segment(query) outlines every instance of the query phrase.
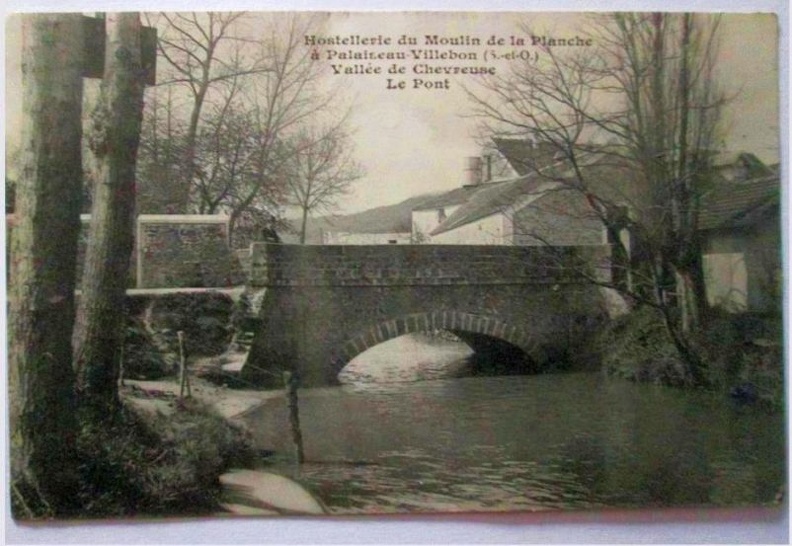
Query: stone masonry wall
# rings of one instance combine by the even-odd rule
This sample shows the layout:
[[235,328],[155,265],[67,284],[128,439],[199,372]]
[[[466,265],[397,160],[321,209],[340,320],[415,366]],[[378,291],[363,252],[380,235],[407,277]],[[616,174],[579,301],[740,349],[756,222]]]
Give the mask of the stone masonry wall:
[[[158,288],[203,287],[218,288],[244,284],[245,278],[239,256],[232,252],[227,243],[227,225],[221,217],[194,215],[139,215],[136,225],[135,247],[130,258],[130,266],[127,284],[128,288]],[[86,253],[90,215],[82,214],[81,219],[81,230],[78,242],[77,271],[77,288],[79,289]],[[9,213],[6,217],[6,259],[10,260],[10,249],[11,233],[14,226],[14,215]]]
[[600,248],[561,248],[445,245],[333,246],[299,246],[272,244],[253,244],[250,284],[267,288],[260,312],[261,326],[242,371],[245,380],[276,388],[282,385],[282,370],[298,372],[302,386],[312,387],[333,384],[340,369],[356,354],[375,344],[408,332],[431,328],[457,330],[499,339],[516,346],[541,366],[547,354],[568,348],[579,340],[571,340],[574,325],[602,315],[603,309],[597,288],[580,277],[578,265],[590,263],[579,254],[605,252]]
[[579,273],[583,265],[606,255],[606,247],[570,247],[558,248],[470,245],[306,246],[305,245],[252,244],[250,266],[250,284],[254,286],[382,286],[405,285],[468,285],[525,283],[538,284],[566,282],[582,282]]
[[244,282],[244,277],[238,260],[227,244],[227,224],[218,222],[201,222],[198,218],[182,221],[177,218],[152,218],[140,217],[138,223],[138,238],[140,265],[137,272],[139,288],[184,287],[224,287],[237,285]]

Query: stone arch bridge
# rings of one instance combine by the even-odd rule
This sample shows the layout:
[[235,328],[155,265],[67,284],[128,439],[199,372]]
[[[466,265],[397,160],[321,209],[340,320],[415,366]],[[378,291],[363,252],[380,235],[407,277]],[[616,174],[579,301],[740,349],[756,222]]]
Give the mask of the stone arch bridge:
[[590,270],[606,252],[606,247],[542,247],[435,245],[312,246],[257,243],[251,246],[250,286],[267,288],[260,312],[261,324],[242,372],[244,379],[269,387],[283,387],[282,371],[297,371],[302,386],[311,387],[336,384],[338,372],[355,356],[375,345],[410,332],[448,330],[465,340],[475,351],[506,350],[522,352],[540,367],[554,354],[576,345],[591,322],[605,313],[599,290],[581,275],[583,265]]

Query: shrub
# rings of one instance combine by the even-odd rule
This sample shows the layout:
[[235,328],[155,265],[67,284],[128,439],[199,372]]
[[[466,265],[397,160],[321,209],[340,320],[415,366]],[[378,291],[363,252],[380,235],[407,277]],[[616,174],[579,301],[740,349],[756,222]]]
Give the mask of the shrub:
[[82,486],[78,494],[80,510],[74,516],[85,517],[188,514],[194,515],[211,512],[216,509],[219,492],[219,476],[233,465],[247,464],[253,459],[250,438],[243,430],[231,425],[205,405],[190,399],[178,404],[173,415],[143,416],[125,408],[111,425],[85,424],[80,432],[77,444],[80,463],[79,470]]
[[641,307],[606,324],[597,337],[594,343],[596,350],[601,356],[602,365],[605,372],[610,375],[636,381],[672,386],[691,386],[693,381],[685,363],[683,362],[667,332],[659,312],[649,307]]
[[728,392],[741,402],[758,402],[768,409],[775,411],[783,409],[784,393],[783,358],[783,331],[780,317],[761,315],[747,312],[732,314],[715,310],[706,329],[701,334],[699,342],[709,363],[710,374],[713,385]]
[[227,295],[217,292],[184,293],[159,296],[151,300],[150,304],[151,327],[159,332],[173,352],[178,354],[177,331],[183,331],[185,335],[185,343],[188,354],[192,355],[215,356],[225,351],[230,341],[233,329],[231,324],[234,306],[232,299]]
[[174,364],[161,353],[151,335],[139,319],[127,316],[124,343],[124,355],[123,360],[125,377],[135,379],[158,379],[175,371]]
[[[773,411],[783,409],[784,385],[782,359],[782,330],[779,318],[746,313],[734,314],[714,311],[704,327],[692,340],[705,363],[706,374],[705,383],[712,388],[729,393],[742,402],[758,402]],[[598,334],[594,345],[601,356],[604,371],[609,375],[636,381],[672,386],[695,386],[686,364],[679,356],[665,328],[660,314],[652,308],[640,308],[609,323]]]

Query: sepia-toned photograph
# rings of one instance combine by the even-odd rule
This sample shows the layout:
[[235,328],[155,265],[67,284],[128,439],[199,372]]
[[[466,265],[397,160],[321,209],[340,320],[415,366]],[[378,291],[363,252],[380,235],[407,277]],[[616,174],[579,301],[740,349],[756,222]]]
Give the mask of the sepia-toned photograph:
[[786,511],[787,455],[783,313],[782,186],[779,80],[779,21],[774,13],[650,12],[262,12],[153,12],[19,13],[6,17],[5,237],[8,392],[8,503],[16,524],[162,518],[251,518],[463,514],[700,509],[762,509],[770,519]]

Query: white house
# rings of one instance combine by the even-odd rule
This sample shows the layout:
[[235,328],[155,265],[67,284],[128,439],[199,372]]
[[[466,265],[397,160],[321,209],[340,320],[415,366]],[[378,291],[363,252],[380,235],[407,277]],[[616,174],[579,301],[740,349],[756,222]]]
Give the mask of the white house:
[[[547,184],[548,178],[539,173],[557,162],[555,149],[549,144],[536,144],[532,140],[494,137],[481,156],[467,159],[464,186],[438,196],[412,211],[413,241],[417,243],[462,244],[542,244],[542,239],[526,237],[526,232],[520,228],[524,220],[548,222],[549,217],[524,210],[530,203],[541,201],[546,204],[559,199],[550,197],[550,193],[559,190],[559,184]],[[569,192],[563,199],[574,199]]]
[[730,311],[744,311],[775,312],[780,309],[782,289],[781,243],[780,224],[780,178],[778,170],[764,165],[753,154],[740,154],[734,162],[723,169],[723,180],[702,198],[702,211],[699,219],[704,273],[709,304]]
[[322,244],[329,245],[377,245],[384,244],[409,244],[411,241],[411,234],[407,232],[365,233],[361,232],[350,232],[330,231],[322,230]]
[[[781,302],[780,179],[778,169],[766,166],[750,153],[723,159],[717,167],[717,175],[711,191],[702,196],[699,229],[701,236],[703,265],[709,304],[733,311],[774,312]],[[435,225],[428,233],[428,240],[435,244],[594,246],[613,242],[598,212],[585,193],[571,188],[563,166],[557,164],[506,180],[491,180],[467,187],[467,200],[447,208],[442,220],[437,210],[415,210],[412,223],[426,228]],[[646,209],[640,183],[626,167],[617,167],[603,155],[589,154],[580,167],[585,169],[588,181],[597,185],[599,195],[607,194],[611,203],[622,203],[625,212]],[[623,229],[619,235],[623,247],[630,251],[630,233]],[[612,268],[613,276],[625,268]],[[630,260],[628,255],[618,260]]]
[[420,206],[412,210],[412,243],[425,243],[434,242],[430,234],[450,216],[454,214],[461,206],[469,200],[471,195],[480,188],[467,184],[459,188],[433,196]]
[[[537,170],[528,170],[523,163],[520,169],[524,174],[504,180],[490,180],[466,186],[465,201],[450,208],[450,214],[436,215],[424,217],[426,210],[413,211],[413,224],[419,226],[435,225],[428,233],[430,242],[440,244],[466,244],[569,245],[600,245],[608,243],[606,231],[596,212],[583,194],[571,188],[565,166],[556,161]],[[601,161],[602,157],[591,154],[586,160],[585,166],[594,178],[614,179],[613,168]],[[545,154],[545,159],[552,162],[552,156]]]

